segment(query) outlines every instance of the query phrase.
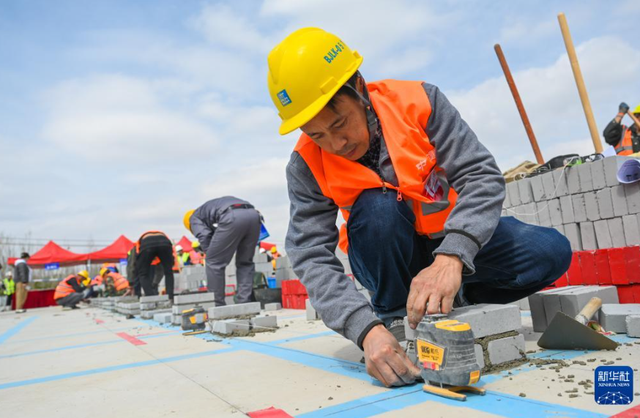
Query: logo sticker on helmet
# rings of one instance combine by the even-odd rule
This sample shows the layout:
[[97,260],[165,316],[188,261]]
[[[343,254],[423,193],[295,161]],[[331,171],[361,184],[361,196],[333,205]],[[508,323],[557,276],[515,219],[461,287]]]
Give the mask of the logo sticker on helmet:
[[277,93],[277,96],[281,103],[283,107],[286,106],[292,102],[285,89]]
[[332,63],[332,61],[336,58],[338,54],[342,52],[345,48],[344,44],[340,41],[339,41],[334,48],[331,49],[324,57],[324,58],[328,63]]

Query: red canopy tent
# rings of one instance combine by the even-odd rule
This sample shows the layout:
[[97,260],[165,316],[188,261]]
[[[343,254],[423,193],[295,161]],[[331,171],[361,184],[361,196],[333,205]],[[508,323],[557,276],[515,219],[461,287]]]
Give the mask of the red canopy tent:
[[270,251],[272,247],[277,246],[274,244],[262,241],[260,243],[260,248],[262,248],[266,250],[266,251]]
[[191,241],[185,236],[183,236],[177,244],[181,246],[185,252],[190,252],[193,250]]
[[[46,245],[30,257],[27,264],[34,267],[43,267],[47,264],[58,263],[62,266],[67,266],[85,264],[87,258],[86,254],[77,254],[65,249],[61,247],[53,241],[49,241]],[[9,258],[9,264],[13,265],[18,258]]]
[[121,235],[118,239],[108,246],[98,251],[86,254],[86,259],[95,262],[117,262],[122,259],[126,259],[128,253],[135,244],[123,235]]

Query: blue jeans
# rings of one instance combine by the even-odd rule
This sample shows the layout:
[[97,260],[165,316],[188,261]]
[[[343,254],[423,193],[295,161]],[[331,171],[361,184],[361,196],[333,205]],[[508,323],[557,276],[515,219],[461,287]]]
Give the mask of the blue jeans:
[[[349,261],[355,277],[372,295],[372,304],[377,315],[386,322],[392,318],[405,316],[411,280],[423,269],[429,266],[434,260],[432,252],[438,248],[443,239],[429,239],[416,233],[414,228],[415,216],[405,202],[397,202],[396,193],[382,193],[381,189],[370,189],[363,192],[352,207],[348,223]],[[488,303],[504,304],[522,299],[546,287],[558,279],[569,268],[572,253],[567,239],[554,229],[525,224],[512,217],[502,217],[491,239],[478,253],[473,261],[477,272],[463,277],[462,297],[471,304]]]

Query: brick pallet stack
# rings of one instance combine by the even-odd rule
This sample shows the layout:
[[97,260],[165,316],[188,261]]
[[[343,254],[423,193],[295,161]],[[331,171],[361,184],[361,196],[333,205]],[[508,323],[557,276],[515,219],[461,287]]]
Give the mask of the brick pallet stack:
[[172,309],[172,305],[169,299],[169,295],[159,295],[155,296],[144,296],[140,298],[140,315],[142,319],[153,319],[155,314],[170,313]]

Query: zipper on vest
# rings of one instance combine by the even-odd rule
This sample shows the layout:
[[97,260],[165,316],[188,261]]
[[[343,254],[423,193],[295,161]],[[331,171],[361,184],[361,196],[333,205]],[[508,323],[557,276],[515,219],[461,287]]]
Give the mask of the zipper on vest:
[[384,177],[380,174],[379,175],[380,179],[381,179],[383,194],[386,194],[387,192],[388,191],[386,186]]
[[403,200],[402,191],[401,193],[400,189],[397,189],[397,201],[400,202]]

